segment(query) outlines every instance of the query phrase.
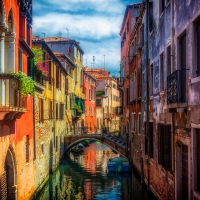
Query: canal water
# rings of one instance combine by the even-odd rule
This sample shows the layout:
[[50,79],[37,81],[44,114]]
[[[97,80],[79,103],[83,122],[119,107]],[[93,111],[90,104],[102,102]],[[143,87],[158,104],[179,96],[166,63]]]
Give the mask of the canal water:
[[71,152],[67,152],[64,158],[60,164],[57,170],[51,175],[49,180],[42,190],[34,199],[41,200],[45,200],[49,199],[54,200],[133,200],[148,199],[152,199],[152,197],[148,196],[145,189],[140,183],[136,176],[132,173],[122,174],[123,175],[115,174],[111,174],[107,172],[107,163],[110,157],[120,156],[110,148],[102,143],[95,141],[90,141],[89,146],[85,148],[83,153],[75,154]]

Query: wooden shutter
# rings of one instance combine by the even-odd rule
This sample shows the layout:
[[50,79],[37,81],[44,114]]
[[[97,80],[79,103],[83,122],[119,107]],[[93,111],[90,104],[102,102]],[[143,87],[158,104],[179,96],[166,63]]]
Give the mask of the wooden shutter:
[[158,164],[163,165],[164,155],[164,150],[163,152],[164,144],[164,136],[163,138],[164,134],[164,124],[158,124]]
[[149,122],[149,154],[150,158],[153,158],[153,122]]
[[171,169],[171,125],[165,125],[164,128],[164,149],[163,147],[164,151],[164,163],[163,165],[165,169],[170,171]]
[[59,68],[60,67],[56,66],[56,88],[59,88]]
[[66,78],[65,81],[65,94],[68,95],[68,78]]

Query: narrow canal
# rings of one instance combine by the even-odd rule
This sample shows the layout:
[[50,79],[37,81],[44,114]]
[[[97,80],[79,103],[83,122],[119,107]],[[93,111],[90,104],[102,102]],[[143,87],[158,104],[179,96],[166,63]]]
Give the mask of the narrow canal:
[[54,200],[103,200],[133,200],[148,199],[152,199],[152,197],[148,196],[145,190],[141,185],[139,181],[134,174],[130,173],[124,174],[123,175],[111,174],[107,172],[107,161],[112,157],[119,155],[107,146],[97,141],[90,141],[89,146],[84,148],[84,152],[79,154],[75,154],[71,152],[66,153],[65,157],[56,171],[51,175],[49,180],[42,190],[34,199],[41,200],[45,200],[49,199]]

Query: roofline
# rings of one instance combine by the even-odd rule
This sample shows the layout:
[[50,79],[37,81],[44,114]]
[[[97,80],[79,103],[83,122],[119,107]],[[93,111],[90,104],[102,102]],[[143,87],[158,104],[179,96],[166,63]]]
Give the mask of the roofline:
[[44,40],[39,40],[37,41],[32,41],[32,44],[42,44],[43,47],[45,47],[53,58],[54,60],[55,58],[55,61],[59,64],[61,68],[63,68],[66,74],[68,75],[67,71],[66,70],[63,66],[62,64],[55,55]]
[[[73,42],[74,45],[75,43],[83,54],[84,54],[84,52],[82,48],[80,46],[76,40],[73,39],[65,40],[60,39],[62,40],[51,41],[45,42],[48,43],[55,43],[62,42],[69,43]],[[53,37],[48,37],[51,38]],[[66,37],[66,39],[67,39],[67,38]]]
[[134,6],[137,6],[141,4],[142,3],[137,3],[133,4],[127,5],[124,16],[121,27],[120,32],[119,36],[120,34],[120,37],[122,32],[127,16],[128,12],[130,8],[134,8]]

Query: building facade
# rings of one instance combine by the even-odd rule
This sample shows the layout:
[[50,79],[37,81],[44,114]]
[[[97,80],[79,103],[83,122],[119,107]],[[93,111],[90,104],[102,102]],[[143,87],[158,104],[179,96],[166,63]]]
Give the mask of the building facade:
[[[31,96],[34,92],[34,84],[30,78],[27,78],[31,65],[32,59],[34,55],[31,49],[32,17],[32,0],[27,0],[25,1],[0,1],[0,33],[1,37],[0,44],[0,106],[0,144],[1,148],[0,157],[0,199],[28,199],[34,190],[34,174],[32,173],[33,169],[33,159],[34,155],[33,148],[33,140],[34,136],[33,127],[33,97]],[[32,90],[26,90],[27,88],[23,84],[30,86]],[[24,184],[24,180],[25,180],[31,184]]]
[[[73,115],[71,120],[72,120],[73,133],[76,134],[81,132],[81,124],[82,120],[84,117],[84,108],[83,103],[84,99],[82,83],[82,77],[83,59],[83,55],[84,53],[78,42],[72,39],[65,38],[59,37],[51,37],[49,38],[45,38],[45,40],[53,52],[58,52],[63,53],[69,57],[73,62],[75,66],[76,66],[72,72],[73,81],[71,87],[72,85],[72,92],[70,92],[70,101],[71,107],[74,111]],[[81,105],[81,110],[78,110],[76,105],[80,105],[79,104]]]
[[[182,1],[171,1],[165,0],[161,1],[153,0],[140,5],[136,10],[138,16],[134,24],[132,32],[129,39],[129,52],[125,46],[124,55],[129,53],[130,58],[129,62],[130,90],[127,95],[130,102],[130,127],[132,134],[129,134],[129,143],[131,141],[131,153],[129,153],[130,159],[135,169],[140,172],[141,178],[159,199],[200,199],[199,192],[199,158],[200,152],[198,147],[199,137],[199,92],[199,33],[200,5],[195,1],[186,2]],[[124,94],[126,87],[126,82],[121,77],[127,77],[121,74],[119,85]],[[120,34],[125,39],[126,39],[122,30]],[[122,61],[121,69],[125,66]],[[129,12],[125,11],[125,18]]]
[[136,17],[138,17],[138,14],[139,4],[133,4],[127,6],[125,12],[120,32],[121,42],[121,54],[120,75],[120,79],[119,86],[121,89],[122,96],[123,102],[123,123],[121,126],[121,135],[124,139],[128,140],[128,138],[130,130],[130,123],[129,119],[130,109],[130,103],[129,98],[130,100],[130,83],[129,78],[130,80],[129,63],[130,59],[129,58],[129,42],[133,27],[136,20]]
[[83,92],[85,96],[84,104],[85,110],[85,116],[84,127],[87,127],[87,132],[90,133],[95,133],[96,129],[96,79],[91,75],[84,70],[84,67],[83,69]]

